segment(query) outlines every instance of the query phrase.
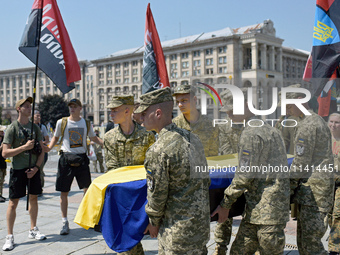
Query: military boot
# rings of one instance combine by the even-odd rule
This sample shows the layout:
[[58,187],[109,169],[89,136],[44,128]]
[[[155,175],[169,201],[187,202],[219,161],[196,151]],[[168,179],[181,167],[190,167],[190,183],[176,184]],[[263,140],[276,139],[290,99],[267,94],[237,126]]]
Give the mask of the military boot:
[[216,244],[215,249],[215,253],[214,251],[213,255],[226,255],[227,249],[227,247],[225,246],[221,246],[223,245]]

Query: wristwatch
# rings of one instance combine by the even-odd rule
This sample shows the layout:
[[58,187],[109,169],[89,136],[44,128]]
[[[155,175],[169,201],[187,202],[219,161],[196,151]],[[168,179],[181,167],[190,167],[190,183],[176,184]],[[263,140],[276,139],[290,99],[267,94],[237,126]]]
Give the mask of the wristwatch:
[[41,170],[39,166],[37,165],[33,166],[35,167],[39,170]]

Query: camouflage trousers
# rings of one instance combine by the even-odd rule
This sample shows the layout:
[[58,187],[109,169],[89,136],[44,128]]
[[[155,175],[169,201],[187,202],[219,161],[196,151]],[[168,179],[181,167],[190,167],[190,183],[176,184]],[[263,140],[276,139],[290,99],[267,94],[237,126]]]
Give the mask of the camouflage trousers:
[[229,219],[223,223],[217,223],[214,234],[215,240],[215,241],[220,247],[225,248],[227,247],[230,241],[232,232],[232,227],[233,219],[231,218]]
[[297,223],[297,240],[298,250],[300,255],[310,255],[314,254],[323,255],[327,255],[328,254],[325,249],[321,240],[324,235],[326,231],[328,226],[327,221],[327,212],[320,212],[317,207],[309,206],[298,204]]
[[194,255],[207,255],[208,252],[206,246],[202,246],[201,248],[197,249],[189,250],[185,251],[184,252],[182,248],[181,251],[170,250],[163,247],[159,244],[158,249],[158,255]]
[[3,188],[3,186],[6,174],[6,169],[0,169],[0,196],[2,196]]
[[333,252],[337,252],[340,253],[340,186],[337,186],[335,189],[334,204],[333,209],[331,213],[329,218],[330,232],[328,242],[328,250]]
[[130,250],[125,252],[119,253],[117,254],[122,255],[144,255],[143,247],[140,241],[139,243]]
[[230,255],[252,255],[258,250],[261,255],[282,255],[284,251],[285,240],[285,236],[284,232],[285,224],[273,225],[257,225],[246,222],[242,220],[236,237],[233,243],[230,251]]
[[93,164],[95,172],[99,172],[97,166],[97,162],[99,163],[100,173],[104,173],[103,157],[103,156],[104,155],[100,154],[95,155],[97,156],[97,160],[93,161]]

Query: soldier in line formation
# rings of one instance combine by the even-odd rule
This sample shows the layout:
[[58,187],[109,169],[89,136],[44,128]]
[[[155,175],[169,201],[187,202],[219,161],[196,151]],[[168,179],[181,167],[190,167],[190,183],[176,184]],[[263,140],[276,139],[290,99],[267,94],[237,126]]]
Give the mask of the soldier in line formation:
[[[104,141],[106,162],[109,171],[121,166],[139,164],[130,155],[136,156],[146,166],[148,185],[148,202],[146,209],[150,222],[146,230],[150,232],[151,237],[159,237],[159,254],[206,254],[206,245],[209,233],[209,224],[206,219],[209,214],[208,185],[205,178],[196,179],[190,178],[190,166],[195,165],[206,165],[201,155],[203,151],[195,135],[185,132],[182,128],[186,129],[197,135],[202,140],[205,155],[240,153],[239,167],[247,167],[259,165],[287,166],[286,145],[278,131],[267,124],[260,128],[226,125],[216,131],[221,145],[218,152],[211,140],[204,138],[205,130],[203,123],[210,125],[209,120],[202,117],[195,107],[196,101],[195,90],[188,85],[182,85],[176,89],[173,95],[182,113],[171,122],[173,100],[169,89],[162,89],[142,95],[139,107],[134,112],[141,115],[144,127],[150,131],[157,131],[159,138],[156,143],[151,139],[145,143],[146,150],[139,150],[140,154],[122,150],[117,146],[130,138],[137,125],[132,119],[133,98],[129,100],[125,97],[114,98],[109,106],[113,120],[119,126],[105,135]],[[214,213],[219,215],[219,224],[215,231],[216,247],[215,254],[226,254],[231,232],[231,220],[227,220],[230,207],[236,199],[244,193],[246,194],[246,210],[239,231],[231,249],[231,254],[253,254],[257,249],[262,254],[283,254],[285,239],[283,230],[289,218],[289,202],[291,198],[297,203],[298,215],[298,228],[297,241],[300,254],[327,254],[321,242],[321,238],[327,229],[326,218],[333,204],[334,179],[331,174],[319,175],[310,171],[293,172],[292,178],[286,173],[280,173],[265,175],[251,173],[246,174],[238,171],[231,185],[226,189],[224,199]],[[292,166],[295,170],[320,167],[324,169],[333,164],[330,133],[326,123],[317,114],[305,115],[294,105],[287,105],[287,114],[300,121],[298,127],[288,134],[294,137],[293,147],[294,159]],[[225,92],[221,95],[229,118],[235,122],[240,122],[254,118],[247,107],[243,116],[232,114],[232,93]],[[289,93],[286,98],[300,98],[305,96],[298,93]],[[141,245],[136,245],[139,251],[129,254],[144,254]],[[152,134],[142,129],[146,137]],[[186,146],[190,140],[196,146]],[[120,118],[114,115],[121,110]],[[134,129],[126,123],[135,124]],[[123,134],[124,141],[118,139]],[[195,197],[196,193],[201,194],[199,198]],[[187,201],[180,202],[180,197]],[[291,148],[292,138],[289,138]],[[319,141],[317,147],[315,141]]]
[[[142,165],[144,162],[146,152],[151,145],[155,142],[155,137],[153,133],[148,131],[134,120],[132,117],[134,106],[134,96],[113,96],[111,103],[106,107],[111,109],[111,117],[114,124],[118,124],[118,126],[105,133],[104,140],[104,150],[107,169],[109,171],[125,166],[138,165]],[[129,251],[121,253],[119,254],[126,254],[137,255],[144,254],[143,248],[141,243],[139,243]]]

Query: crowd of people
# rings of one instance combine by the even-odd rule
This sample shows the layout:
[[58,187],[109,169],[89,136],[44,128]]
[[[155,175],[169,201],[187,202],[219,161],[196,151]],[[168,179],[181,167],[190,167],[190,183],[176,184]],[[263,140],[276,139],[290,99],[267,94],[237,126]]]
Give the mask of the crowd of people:
[[[152,91],[142,95],[139,102],[135,102],[134,97],[129,95],[113,96],[109,106],[112,123],[107,129],[103,141],[99,136],[99,130],[94,130],[89,121],[81,117],[82,105],[78,98],[68,101],[70,116],[58,120],[53,138],[49,141],[42,128],[39,111],[34,113],[34,126],[30,121],[32,97],[20,100],[15,105],[19,117],[7,129],[2,139],[3,130],[0,126],[1,151],[4,158],[12,157],[12,167],[10,171],[9,198],[7,213],[7,235],[3,250],[8,251],[14,248],[13,231],[19,199],[25,196],[28,187],[31,227],[28,238],[43,240],[47,237],[37,228],[38,196],[42,193],[43,181],[43,166],[47,159],[47,154],[59,141],[61,145],[56,184],[56,190],[60,192],[60,204],[62,220],[60,235],[67,235],[70,231],[67,215],[68,195],[74,177],[85,194],[91,183],[91,176],[87,154],[87,136],[95,148],[100,171],[104,172],[102,148],[104,152],[106,171],[113,171],[123,166],[144,165],[147,179],[147,202],[145,210],[149,218],[149,223],[144,232],[157,239],[159,254],[207,254],[211,217],[218,216],[218,223],[215,230],[216,247],[214,255],[226,255],[232,232],[232,218],[228,214],[238,197],[245,196],[245,206],[237,236],[231,246],[230,254],[283,254],[285,243],[284,229],[291,216],[297,220],[297,244],[300,255],[328,254],[321,241],[329,225],[329,255],[340,254],[340,191],[339,187],[340,113],[332,113],[327,122],[311,110],[306,114],[294,104],[286,105],[287,115],[282,118],[296,120],[297,126],[272,126],[259,121],[249,109],[245,101],[243,115],[233,115],[233,94],[227,89],[220,94],[223,102],[222,112],[226,112],[228,120],[239,124],[214,126],[212,119],[202,115],[197,107],[196,87],[182,84],[174,89],[164,88]],[[224,191],[224,197],[212,213],[209,204],[209,192],[210,180],[208,172],[195,173],[195,166],[207,167],[206,157],[224,155],[238,153],[239,164],[232,182]],[[284,168],[291,171],[242,171],[254,167],[268,166]],[[142,243],[138,243],[134,248],[121,254],[144,254]],[[2,196],[2,185],[6,171],[0,160],[0,203]],[[290,92],[285,97],[289,99],[304,99],[304,93]],[[175,101],[181,112],[176,118],[172,116]],[[287,154],[293,154],[294,158],[289,167]],[[241,125],[251,120],[253,125]],[[246,90],[242,89],[244,96],[247,102]],[[302,107],[309,109],[307,102]]]

